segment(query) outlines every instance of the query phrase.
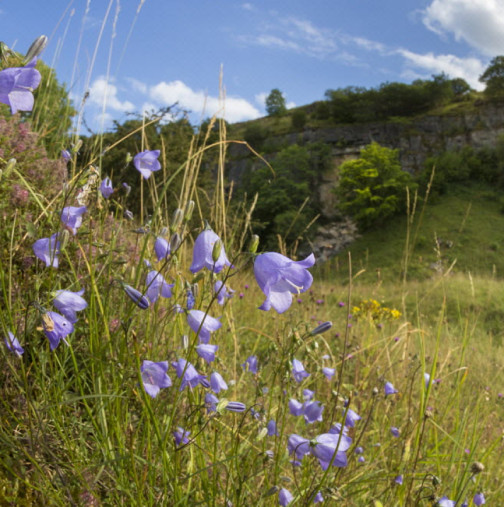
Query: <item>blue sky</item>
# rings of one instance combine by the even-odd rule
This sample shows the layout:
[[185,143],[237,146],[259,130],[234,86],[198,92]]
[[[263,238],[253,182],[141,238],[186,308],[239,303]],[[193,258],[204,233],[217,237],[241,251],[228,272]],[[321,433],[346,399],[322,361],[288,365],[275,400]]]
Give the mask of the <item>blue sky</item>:
[[[482,89],[478,79],[492,57],[504,53],[504,0],[494,0],[147,0],[0,0],[1,41],[23,53],[38,35],[47,34],[50,42],[42,58],[55,69],[59,80],[66,83],[78,108],[86,89],[90,92],[84,111],[87,122],[94,131],[110,128],[112,119],[123,120],[127,112],[139,112],[176,103],[192,112],[190,118],[193,123],[220,111],[230,123],[264,116],[264,98],[274,88],[280,88],[290,106],[306,104],[323,99],[326,89],[352,86],[373,87],[388,81],[408,82],[443,72],[452,77],[464,77],[474,88]],[[219,97],[219,77],[221,66],[226,97],[224,114]]]

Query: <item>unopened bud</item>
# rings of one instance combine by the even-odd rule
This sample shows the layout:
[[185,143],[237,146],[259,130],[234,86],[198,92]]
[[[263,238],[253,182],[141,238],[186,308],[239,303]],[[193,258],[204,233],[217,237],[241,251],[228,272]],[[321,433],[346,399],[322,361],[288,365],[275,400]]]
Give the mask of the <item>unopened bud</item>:
[[25,63],[29,62],[34,58],[39,56],[43,51],[48,43],[48,39],[46,35],[41,35],[32,43],[26,54],[25,59]]
[[130,194],[131,190],[131,186],[130,186],[125,182],[123,182],[122,185],[123,189],[124,188],[126,196],[128,196]]
[[78,153],[78,152],[82,146],[83,142],[82,139],[78,139],[74,146],[72,148],[72,153]]
[[168,229],[167,227],[163,227],[160,232],[160,236],[164,236],[168,233]]
[[275,485],[262,495],[264,496],[262,497],[267,497],[271,496],[275,494],[279,491],[279,487]]
[[171,226],[172,230],[176,230],[178,228],[182,221],[184,216],[183,215],[183,211],[179,208],[177,208],[174,212],[172,218],[172,222]]
[[173,253],[179,248],[181,241],[180,235],[177,233],[175,233],[171,236],[170,241],[170,251]]
[[427,409],[424,414],[424,416],[426,419],[434,417],[433,416],[433,412],[429,409]]
[[439,477],[435,476],[433,476],[432,479],[432,483],[434,487],[435,487],[441,484],[441,481]]
[[132,155],[128,152],[126,156],[126,164],[129,164],[133,159]]
[[199,294],[199,287],[198,283],[194,283],[191,288],[194,298],[197,298]]
[[183,335],[182,338],[182,348],[184,349],[188,349],[189,347],[189,336],[187,335]]
[[220,257],[222,250],[222,242],[219,238],[215,243],[213,247],[212,254],[212,259],[214,263],[217,262]]
[[185,221],[189,221],[191,219],[193,211],[195,206],[195,202],[192,200],[191,200],[187,202],[187,203],[184,210],[184,219]]
[[17,162],[15,158],[11,158],[7,163],[3,171],[3,173],[5,177],[8,177],[10,173],[16,164]]
[[484,471],[485,467],[484,466],[481,462],[473,462],[471,466],[471,473],[475,475],[480,473]]
[[319,325],[310,332],[312,336],[316,335],[321,334],[329,330],[332,326],[332,322],[330,321],[326,321]]
[[372,394],[373,396],[377,396],[379,393],[379,391],[377,387],[374,387],[372,390]]
[[263,439],[267,436],[268,431],[266,427],[263,427],[259,433],[257,437],[257,441],[259,441]]
[[125,210],[124,213],[124,217],[129,220],[133,220],[134,216],[132,212],[129,210]]
[[255,253],[256,253],[259,243],[259,236],[254,234],[251,239],[249,247],[249,252],[254,254]]

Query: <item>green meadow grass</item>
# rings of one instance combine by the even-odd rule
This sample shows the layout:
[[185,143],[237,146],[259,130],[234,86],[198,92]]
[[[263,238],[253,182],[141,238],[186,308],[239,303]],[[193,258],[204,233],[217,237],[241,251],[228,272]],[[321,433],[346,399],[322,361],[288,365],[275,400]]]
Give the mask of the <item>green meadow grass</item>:
[[[408,226],[406,219],[369,233],[336,259],[313,268],[314,282],[310,289],[294,295],[292,306],[283,314],[258,310],[265,297],[255,282],[252,266],[250,211],[230,206],[224,179],[225,126],[221,124],[221,140],[213,147],[195,141],[185,163],[169,175],[165,168],[142,181],[142,202],[153,204],[147,234],[145,221],[124,219],[129,197],[119,192],[107,201],[100,194],[99,150],[83,168],[71,160],[67,182],[43,186],[1,160],[0,198],[3,241],[0,251],[0,336],[13,331],[26,351],[19,358],[4,346],[0,347],[0,505],[67,505],[278,506],[281,489],[290,490],[293,505],[312,505],[315,494],[322,493],[324,505],[373,506],[435,505],[444,495],[460,504],[482,490],[491,506],[504,500],[502,463],[503,379],[502,339],[503,289],[500,280],[501,216],[498,202],[490,188],[461,188],[415,211]],[[144,388],[141,367],[144,360],[172,362],[184,357],[204,376],[218,370],[229,385],[213,412],[204,400],[210,389],[200,385],[182,390],[173,365],[167,370],[173,384],[152,399]],[[318,447],[314,439],[345,419],[351,409],[361,417],[347,432],[352,442],[346,453],[347,466],[323,468],[312,454],[305,456],[297,467],[286,447],[291,434],[306,438],[313,453]],[[89,306],[79,313],[74,332],[52,352],[44,332],[56,290],[81,290]],[[195,240],[206,220],[221,238],[234,268],[224,270],[217,276],[206,269],[193,275],[189,270]],[[186,308],[189,287],[195,296],[195,308],[221,319],[222,327],[212,334],[211,342],[219,346],[214,363],[208,364],[196,354],[199,333],[191,331],[185,314],[173,311],[174,304]],[[172,294],[141,310],[126,294],[121,282],[145,292],[146,259],[173,285]],[[59,268],[47,267],[33,256],[32,243],[60,231],[62,244]],[[75,236],[66,231],[59,220],[62,207],[75,204],[78,191],[86,187],[87,214]],[[220,156],[214,191],[203,193],[197,182],[202,156],[208,150],[217,150]],[[289,400],[305,401],[308,388],[323,407],[321,420],[308,424],[289,410]],[[178,245],[166,261],[155,262],[153,242],[161,234]],[[220,307],[212,288],[217,277],[236,291],[233,297]],[[181,210],[183,219],[174,218],[165,198],[175,178],[180,192],[173,207]],[[24,190],[25,207],[12,212],[13,184]],[[293,376],[292,359],[300,360],[310,375],[298,383]],[[190,432],[187,442],[177,445],[173,436],[178,427]],[[252,354],[258,358],[257,375],[242,366]],[[245,410],[236,414],[225,409],[229,401],[244,403]],[[321,334],[310,333],[318,324],[331,321],[332,327]],[[275,419],[278,435],[267,435],[267,423]],[[391,382],[399,393],[385,396],[385,382]],[[201,200],[209,199],[209,217],[201,214]],[[321,368],[335,368],[334,378],[327,379]],[[185,211],[190,202],[196,203],[192,217]],[[391,427],[399,428],[399,436],[392,436]],[[439,261],[438,272],[428,266]]]

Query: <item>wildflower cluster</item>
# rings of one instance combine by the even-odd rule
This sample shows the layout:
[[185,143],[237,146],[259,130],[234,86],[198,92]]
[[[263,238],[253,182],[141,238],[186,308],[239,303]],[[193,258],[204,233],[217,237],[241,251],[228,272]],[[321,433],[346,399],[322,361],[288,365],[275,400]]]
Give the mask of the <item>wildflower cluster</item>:
[[359,319],[366,318],[371,320],[376,323],[381,323],[385,321],[396,320],[400,318],[402,313],[397,310],[380,305],[382,304],[374,299],[367,299],[360,302],[360,304],[352,308],[352,318]]

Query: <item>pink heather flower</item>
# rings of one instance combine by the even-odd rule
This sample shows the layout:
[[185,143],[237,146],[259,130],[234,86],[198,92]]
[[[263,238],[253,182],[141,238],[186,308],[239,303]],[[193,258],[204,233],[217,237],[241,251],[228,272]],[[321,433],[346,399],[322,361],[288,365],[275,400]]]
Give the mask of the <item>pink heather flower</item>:
[[161,163],[157,160],[160,154],[160,150],[146,150],[135,155],[133,162],[136,169],[140,172],[144,179],[148,179],[153,172],[161,169]]

